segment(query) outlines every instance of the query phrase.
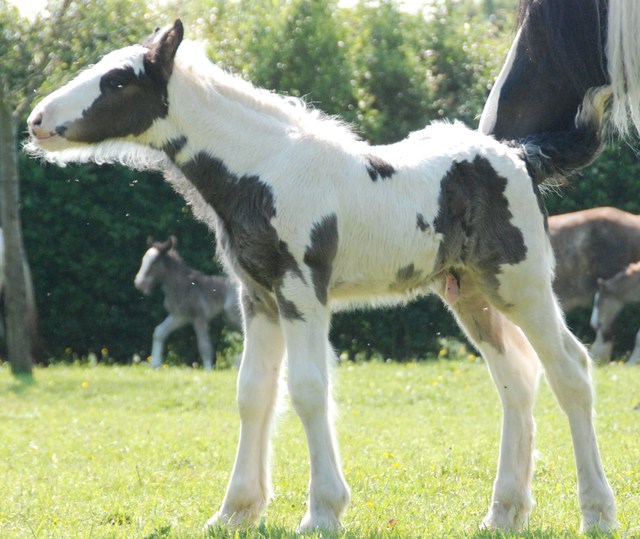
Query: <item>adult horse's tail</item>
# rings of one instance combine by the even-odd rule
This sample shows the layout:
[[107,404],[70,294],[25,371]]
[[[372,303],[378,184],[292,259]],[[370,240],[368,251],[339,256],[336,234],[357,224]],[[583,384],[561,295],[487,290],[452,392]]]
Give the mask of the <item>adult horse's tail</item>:
[[630,122],[640,134],[640,3],[636,0],[609,0],[606,52],[608,69],[613,95],[611,121],[617,130],[623,135],[628,134]]
[[590,89],[586,94],[576,116],[574,126],[567,131],[540,133],[513,142],[522,148],[525,161],[529,172],[534,181],[539,184],[547,180],[564,178],[573,172],[590,164],[601,152],[604,142],[605,123],[612,98],[612,88],[607,86]]

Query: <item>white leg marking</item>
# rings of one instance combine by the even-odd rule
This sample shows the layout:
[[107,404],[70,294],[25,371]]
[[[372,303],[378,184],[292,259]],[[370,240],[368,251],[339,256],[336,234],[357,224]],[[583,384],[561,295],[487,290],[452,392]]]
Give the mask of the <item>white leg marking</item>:
[[[533,502],[531,490],[535,425],[532,414],[535,393],[539,376],[539,363],[535,352],[520,330],[484,299],[472,279],[465,279],[460,289],[460,297],[452,307],[458,321],[487,362],[492,377],[501,399],[503,410],[502,433],[497,474],[494,484],[492,499],[488,512],[482,523],[482,527],[492,530],[499,529],[521,529],[526,525]],[[446,283],[441,294],[447,300],[448,292]]]
[[258,315],[247,322],[244,351],[237,382],[238,403],[241,420],[240,438],[233,470],[221,508],[207,523],[207,528],[218,525],[233,526],[254,524],[265,510],[271,495],[270,462],[270,444],[271,428],[278,392],[278,386],[284,350],[282,332],[278,323],[263,315]]
[[529,301],[518,304],[527,306],[509,314],[510,318],[521,327],[537,352],[545,370],[546,377],[561,407],[568,417],[572,435],[577,472],[579,501],[583,516],[582,530],[611,530],[617,526],[615,501],[603,469],[596,439],[592,416],[593,399],[589,368],[590,362],[587,352],[566,327],[560,308],[549,287],[548,291],[530,295]]
[[288,386],[293,405],[303,424],[307,439],[310,458],[310,476],[308,509],[298,529],[303,532],[315,529],[338,530],[341,526],[341,517],[349,501],[350,493],[341,469],[340,460],[334,433],[332,411],[333,405],[328,361],[335,357],[328,340],[329,320],[330,314],[327,308],[320,305],[314,298],[304,307],[296,302],[304,316],[304,320],[283,321],[287,349],[288,367]]

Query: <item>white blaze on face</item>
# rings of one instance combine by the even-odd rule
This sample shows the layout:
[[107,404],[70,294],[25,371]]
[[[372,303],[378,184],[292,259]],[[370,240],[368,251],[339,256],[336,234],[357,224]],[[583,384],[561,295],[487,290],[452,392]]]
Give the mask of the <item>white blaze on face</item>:
[[599,307],[600,293],[599,291],[595,293],[594,301],[594,305],[590,321],[590,325],[594,330],[598,330],[599,326]]
[[150,247],[143,257],[140,268],[134,280],[135,287],[145,293],[150,292],[150,283],[146,282],[148,273],[151,267],[155,262],[160,254],[159,250],[154,247]]
[[82,117],[84,112],[88,109],[101,94],[100,83],[103,75],[114,69],[123,68],[129,66],[137,73],[144,72],[143,60],[147,49],[138,44],[109,53],[98,63],[80,73],[75,79],[46,97],[36,106],[29,117],[28,123],[31,125],[33,119],[41,115],[41,123],[38,130],[37,137],[41,145],[48,149],[48,138],[43,138],[40,134],[49,134],[55,136],[57,128],[67,125]]

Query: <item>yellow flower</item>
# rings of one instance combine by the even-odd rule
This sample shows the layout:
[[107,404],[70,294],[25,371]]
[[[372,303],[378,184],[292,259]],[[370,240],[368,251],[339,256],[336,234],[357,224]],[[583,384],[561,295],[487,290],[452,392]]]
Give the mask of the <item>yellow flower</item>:
[[82,382],[82,388],[85,389],[89,387],[89,385],[88,380],[87,382],[86,380]]

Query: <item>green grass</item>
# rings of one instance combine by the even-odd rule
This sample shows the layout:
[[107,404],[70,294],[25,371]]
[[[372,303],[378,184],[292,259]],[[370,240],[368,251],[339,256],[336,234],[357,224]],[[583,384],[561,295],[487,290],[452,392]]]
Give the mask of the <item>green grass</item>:
[[[0,538],[180,538],[203,537],[202,526],[220,504],[233,462],[239,423],[235,403],[235,369],[211,373],[185,368],[169,368],[153,372],[144,366],[58,366],[36,370],[33,384],[13,379],[6,364],[0,371]],[[412,364],[342,364],[336,369],[335,384],[340,413],[337,420],[344,469],[353,497],[344,519],[345,532],[336,537],[506,537],[476,531],[488,505],[496,464],[501,413],[496,393],[481,361],[455,360]],[[593,370],[597,393],[596,420],[605,467],[617,498],[621,531],[618,537],[640,537],[640,368],[614,365]],[[575,491],[575,474],[568,424],[543,382],[537,401],[538,446],[534,492],[537,503],[530,518],[530,530],[516,537],[549,538],[576,536],[580,518]],[[259,527],[245,532],[220,534],[226,537],[291,537],[305,509],[308,474],[307,450],[299,421],[287,403],[277,425],[274,443],[273,479],[276,495]]]

